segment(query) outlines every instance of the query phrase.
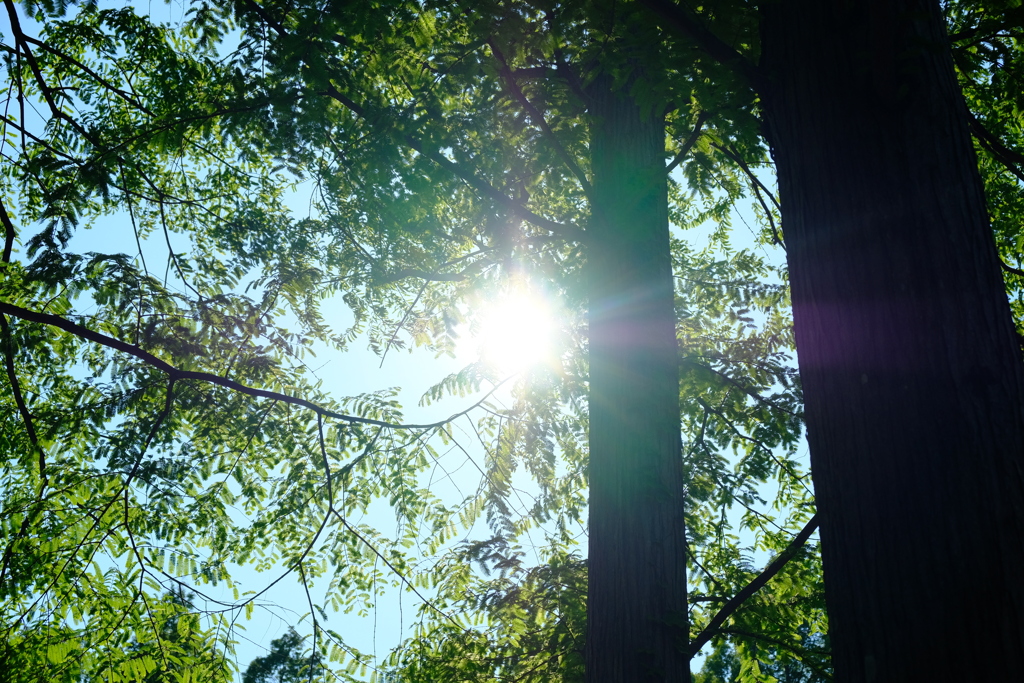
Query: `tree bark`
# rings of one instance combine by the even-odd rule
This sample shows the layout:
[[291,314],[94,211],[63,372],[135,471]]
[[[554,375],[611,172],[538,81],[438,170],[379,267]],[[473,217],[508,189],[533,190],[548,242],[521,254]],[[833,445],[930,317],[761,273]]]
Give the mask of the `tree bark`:
[[819,515],[834,669],[836,682],[1016,680],[1024,669],[1024,468],[1024,371],[1003,284],[963,105],[937,2],[924,0],[782,0],[763,4],[762,63],[767,85],[762,95],[766,130],[776,161],[790,271],[795,329]]
[[656,682],[662,683],[690,681],[686,647],[687,627],[684,492],[680,446],[679,389],[672,272],[670,260],[663,119],[652,114],[645,115],[624,90],[613,91],[609,77],[599,77],[591,87],[591,152],[593,183],[592,219],[587,234],[587,285],[589,289],[590,433],[589,579],[586,666],[588,683]]

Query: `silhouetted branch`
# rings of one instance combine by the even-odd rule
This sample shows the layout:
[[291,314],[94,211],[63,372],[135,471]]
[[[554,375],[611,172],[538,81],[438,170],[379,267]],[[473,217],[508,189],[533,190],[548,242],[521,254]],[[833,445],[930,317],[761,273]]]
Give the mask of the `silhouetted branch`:
[[698,114],[697,120],[691,133],[682,146],[680,150],[666,168],[666,173],[671,173],[682,161],[690,152],[700,137],[703,125],[710,116],[710,112],[702,111]]
[[[483,196],[502,206],[521,219],[567,239],[582,240],[585,232],[576,226],[564,224],[540,216],[496,188],[489,183],[438,153],[427,150],[420,141],[410,135],[402,135],[401,139],[406,145],[463,181]],[[365,108],[341,92],[332,85],[324,94],[336,100],[361,118],[368,119],[367,112]]]
[[3,224],[5,229],[5,238],[2,259],[3,264],[10,263],[14,242],[16,238],[16,231],[6,207],[0,197],[0,220]]
[[972,112],[968,111],[969,123],[973,135],[986,150],[1008,170],[1024,183],[1024,174],[1018,166],[1024,164],[1024,154],[1009,148],[994,134],[987,130]]
[[592,187],[585,174],[554,134],[542,113],[529,101],[518,84],[514,75],[503,54],[492,39],[487,42],[501,66],[500,71],[511,93],[524,108],[534,122],[553,146],[563,161],[579,182],[588,198],[592,193]]
[[806,542],[810,536],[818,527],[817,514],[811,517],[803,528],[780,555],[760,574],[723,606],[720,610],[690,644],[691,658],[715,635],[720,632],[720,627],[736,610],[774,577],[795,555]]
[[167,374],[173,380],[191,379],[218,385],[249,396],[274,400],[308,409],[320,416],[352,423],[375,425],[395,429],[409,429],[422,430],[440,427],[474,410],[484,403],[506,380],[498,383],[485,396],[468,408],[440,421],[422,424],[400,424],[340,413],[325,408],[305,399],[273,391],[254,388],[212,373],[181,370],[152,354],[136,346],[94,331],[59,316],[33,311],[0,300],[0,313],[4,313],[23,319],[59,328],[80,338],[126,353]]
[[749,179],[753,190],[757,199],[765,213],[773,236],[773,243],[785,249],[783,241],[772,214],[762,195],[762,191],[769,197],[776,208],[781,214],[781,205],[774,195],[751,170],[745,160],[737,152],[713,142],[714,147],[722,152],[737,164]]
[[[406,145],[463,181],[482,195],[507,209],[520,218],[530,223],[567,239],[582,240],[584,232],[576,226],[562,224],[538,215],[476,175],[437,152],[427,150],[419,140],[409,135],[401,135],[400,139]],[[332,98],[361,118],[372,124],[373,120],[367,108],[343,93],[332,84],[322,94]],[[289,35],[285,27],[272,19],[260,5],[253,0],[245,0],[245,4],[277,33],[283,36]]]
[[664,19],[669,27],[692,41],[708,55],[723,65],[733,70],[757,90],[761,90],[760,84],[761,76],[756,66],[732,47],[712,33],[689,7],[666,0],[640,0],[640,4],[646,6],[650,11]]

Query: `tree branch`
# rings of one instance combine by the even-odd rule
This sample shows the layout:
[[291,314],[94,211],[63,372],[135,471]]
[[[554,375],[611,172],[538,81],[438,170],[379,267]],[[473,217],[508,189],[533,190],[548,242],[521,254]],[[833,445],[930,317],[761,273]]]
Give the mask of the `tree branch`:
[[[584,231],[576,226],[563,224],[540,216],[497,189],[489,183],[438,153],[426,150],[421,142],[412,136],[402,134],[400,139],[408,146],[464,182],[483,196],[506,208],[519,218],[567,239],[583,241]],[[335,86],[331,85],[323,94],[333,98],[361,118],[370,121],[366,108],[340,92]]]
[[46,469],[45,452],[39,443],[31,415],[24,400],[13,362],[14,351],[7,317],[0,313],[0,330],[3,335],[5,367],[15,401],[27,431],[30,443],[37,452],[40,480],[39,490],[31,511],[24,517],[17,533],[6,546],[0,564],[0,587],[3,586],[17,542],[24,539],[27,535],[30,525],[35,522],[41,510],[44,499],[43,495],[48,484]]
[[1009,148],[994,134],[987,130],[976,116],[968,110],[969,123],[972,134],[987,151],[1008,170],[1024,183],[1024,174],[1018,166],[1024,164],[1024,154]]
[[716,368],[686,358],[682,358],[680,362],[687,365],[706,370],[727,382],[755,400],[771,409],[785,413],[793,417],[799,417],[796,413],[765,398],[757,392]]
[[1000,256],[1000,262],[1002,269],[1009,273],[1020,277],[1024,277],[1024,270],[1009,265]]
[[709,56],[735,72],[756,90],[763,91],[761,74],[756,65],[711,32],[690,8],[667,0],[640,0],[640,4],[645,6],[648,10],[662,18],[671,29],[692,41]]
[[487,42],[501,66],[499,71],[502,75],[510,91],[523,107],[555,149],[566,165],[577,179],[586,195],[590,197],[592,193],[592,187],[583,171],[556,137],[543,115],[528,99],[520,88],[512,71],[503,54],[492,39]]
[[[463,181],[482,195],[511,211],[514,215],[535,225],[567,239],[582,241],[584,234],[583,230],[576,226],[562,224],[538,215],[476,175],[438,153],[426,150],[421,141],[409,135],[401,134],[400,138],[406,145]],[[332,98],[369,123],[375,125],[367,108],[346,95],[332,84],[321,94]],[[287,36],[288,32],[283,25],[272,20],[263,8],[253,0],[243,0],[246,5],[281,36]]]
[[682,161],[689,153],[700,137],[703,125],[710,117],[710,113],[706,111],[701,111],[698,115],[697,120],[691,133],[671,162],[666,168],[666,174],[671,173]]
[[16,231],[6,207],[3,203],[2,198],[0,198],[0,220],[3,224],[5,229],[5,238],[2,258],[2,262],[6,264],[10,263],[14,242],[16,238]]
[[[712,143],[712,146],[721,151],[737,164],[744,172],[755,186],[761,188],[768,196],[772,201],[773,205],[781,212],[781,205],[774,195],[751,170],[746,162],[736,151],[726,147],[717,143]],[[764,204],[762,199],[762,205]]]
[[399,281],[403,279],[412,277],[422,279],[429,282],[456,282],[465,280],[465,273],[461,271],[457,273],[439,273],[407,268],[395,272],[387,276],[383,282],[387,284]]
[[214,384],[256,398],[265,398],[309,409],[318,415],[347,422],[372,425],[395,429],[426,430],[440,427],[476,409],[505,383],[507,379],[500,382],[478,401],[468,408],[440,421],[421,424],[409,424],[393,423],[335,412],[305,399],[273,391],[254,388],[212,373],[181,370],[152,354],[136,346],[94,331],[59,316],[33,311],[0,300],[0,312],[23,319],[59,328],[80,338],[126,353],[163,372],[167,373],[172,380],[190,379]]
[[818,526],[817,516],[815,513],[782,553],[759,575],[727,602],[690,644],[691,657],[695,656],[700,650],[712,637],[718,633],[721,626],[736,610],[774,577],[795,555]]
[[109,91],[117,95],[133,106],[150,116],[154,118],[155,114],[130,93],[114,85],[90,68],[75,58],[35,38],[25,35],[20,36],[24,42],[33,44],[55,56],[74,65]]
[[414,300],[406,310],[401,320],[396,327],[389,338],[382,353],[379,368],[382,368],[388,352],[398,335],[428,286],[430,279],[425,277],[425,281],[421,286]]

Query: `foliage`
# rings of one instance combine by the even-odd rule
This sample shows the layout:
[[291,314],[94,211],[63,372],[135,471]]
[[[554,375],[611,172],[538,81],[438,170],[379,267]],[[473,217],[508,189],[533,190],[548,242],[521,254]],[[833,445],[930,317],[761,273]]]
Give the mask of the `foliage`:
[[[734,648],[721,641],[706,659],[702,668],[694,677],[694,683],[735,683],[752,674],[759,680],[773,680],[779,683],[821,683],[830,679],[826,671],[818,667],[811,667],[799,660],[788,656],[787,652],[776,647],[765,647],[753,657],[750,652],[742,655]],[[827,639],[819,634],[811,635],[808,628],[805,624],[797,629],[803,637],[802,646],[809,652],[827,647]]]
[[[220,628],[203,628],[202,622],[209,618],[197,611],[188,595],[180,590],[155,598],[145,598],[145,611],[114,602],[94,606],[85,627],[62,624],[48,632],[26,625],[11,631],[0,654],[0,671],[4,672],[4,681],[137,681],[148,683],[170,680],[218,683],[232,680],[233,667],[225,652],[218,646],[224,638]],[[106,637],[108,630],[93,614],[106,611],[109,618],[120,618],[126,626]],[[151,628],[159,637],[141,640],[136,636],[149,633]],[[94,634],[88,625],[101,626]]]
[[[636,4],[597,1],[440,3],[391,0],[308,4],[241,0],[233,4],[192,2],[177,25],[161,24],[139,8],[51,2],[8,3],[3,45],[8,84],[0,176],[5,245],[0,271],[3,371],[0,394],[0,630],[0,665],[30,681],[95,676],[110,680],[189,679],[192,663],[206,662],[215,681],[232,649],[232,623],[264,605],[259,592],[241,592],[232,573],[242,564],[323,588],[324,600],[306,606],[314,660],[341,679],[383,675],[392,680],[580,680],[587,565],[578,541],[587,513],[586,303],[580,281],[590,200],[586,85],[602,73],[626,84],[638,60],[656,60],[639,100],[666,113],[682,398],[681,428],[688,479],[693,637],[812,518],[813,499],[800,445],[802,402],[794,364],[778,209],[770,193],[770,159],[759,134],[757,99],[732,72],[677,35],[662,32]],[[346,397],[344,387],[325,387],[310,368],[311,357],[367,345],[379,355],[417,346],[451,354],[458,325],[473,325],[480,302],[516,282],[530,282],[564,307],[559,367],[535,369],[513,380],[508,402],[478,396],[502,379],[481,363],[439,381],[423,400],[461,401],[458,415],[433,425],[407,425],[393,389]],[[948,1],[946,8],[967,100],[977,118],[980,161],[1017,319],[1022,315],[1020,213],[1019,8]],[[828,669],[819,557],[811,542],[712,635],[721,680],[805,680],[798,659],[818,675]],[[381,592],[395,587],[416,594],[420,613],[409,640],[377,662],[324,625],[328,610],[367,613]],[[702,21],[748,56],[757,57],[756,14],[752,3],[718,0],[700,7]],[[453,472],[470,461],[479,481],[452,495],[429,489],[435,471]],[[90,230],[107,234],[102,252],[83,246]],[[282,657],[297,647],[291,634],[273,645]],[[298,190],[311,194],[293,209]]]
[[294,629],[290,628],[283,636],[271,642],[269,653],[265,656],[254,659],[246,669],[242,683],[300,683],[311,679],[316,674],[316,670],[322,666],[319,657],[316,653],[303,658],[301,649],[303,640]]

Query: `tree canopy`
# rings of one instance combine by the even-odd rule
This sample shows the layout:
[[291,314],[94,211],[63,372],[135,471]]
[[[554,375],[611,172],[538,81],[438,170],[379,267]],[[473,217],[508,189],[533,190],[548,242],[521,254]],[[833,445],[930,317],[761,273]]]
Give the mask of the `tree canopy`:
[[[587,626],[589,449],[595,253],[609,181],[595,167],[595,141],[613,101],[628,101],[643,121],[657,121],[658,176],[667,198],[679,408],[677,435],[685,499],[688,609],[676,618],[686,660],[709,642],[716,648],[704,680],[791,680],[825,680],[831,673],[813,494],[802,444],[803,398],[795,361],[783,230],[758,93],[734,58],[760,59],[759,3],[731,0],[682,6],[690,32],[675,30],[653,1],[415,2],[410,0],[189,2],[172,24],[143,6],[7,0],[3,42],[7,81],[0,202],[5,239],[0,275],[1,453],[0,667],[14,680],[220,680],[232,666],[237,623],[263,607],[259,590],[213,599],[209,586],[235,586],[235,568],[248,566],[306,587],[303,624],[314,678],[422,681],[582,681]],[[1023,330],[1019,49],[1021,10],[1012,3],[943,3],[1018,332]],[[410,424],[393,388],[355,395],[320,381],[310,358],[367,346],[382,358],[408,348],[451,355],[459,332],[480,324],[490,300],[526,290],[559,308],[554,357],[506,379],[494,363],[477,362],[435,382],[422,401],[454,406],[451,417],[429,424]],[[398,588],[416,599],[415,626],[392,652],[375,660],[327,623],[332,611],[367,613],[383,591]],[[475,470],[470,490],[431,486],[464,466]],[[81,247],[85,230],[112,236]],[[273,651],[300,648],[298,635]]]

